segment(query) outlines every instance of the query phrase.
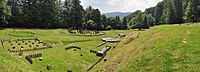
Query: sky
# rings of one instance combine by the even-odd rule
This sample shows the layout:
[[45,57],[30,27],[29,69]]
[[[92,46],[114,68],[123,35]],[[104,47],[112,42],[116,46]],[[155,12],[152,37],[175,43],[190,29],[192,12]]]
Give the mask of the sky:
[[102,13],[117,12],[133,12],[137,10],[141,10],[143,11],[147,8],[151,7],[156,6],[157,3],[163,0],[80,0],[81,2],[81,6],[82,4],[84,8],[86,8],[90,5],[94,8],[98,8]]

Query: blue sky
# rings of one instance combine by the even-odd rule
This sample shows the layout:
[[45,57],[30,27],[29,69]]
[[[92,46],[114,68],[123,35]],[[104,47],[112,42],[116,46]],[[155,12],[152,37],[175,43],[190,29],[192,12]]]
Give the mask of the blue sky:
[[81,1],[81,5],[85,6],[83,7],[85,8],[89,6],[90,5],[95,8],[101,9],[99,10],[104,13],[111,12],[132,12],[137,10],[141,10],[143,11],[147,8],[154,6],[159,2],[163,0],[79,0]]

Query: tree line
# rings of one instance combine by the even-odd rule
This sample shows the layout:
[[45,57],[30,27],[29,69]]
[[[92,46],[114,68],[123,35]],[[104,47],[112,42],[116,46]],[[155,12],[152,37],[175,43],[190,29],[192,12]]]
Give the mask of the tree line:
[[151,26],[165,24],[174,24],[188,22],[195,22],[200,21],[200,1],[198,0],[164,0],[160,2],[154,7],[148,8],[143,12],[139,10],[138,10],[127,16],[122,19],[121,20],[119,16],[113,17],[107,17],[100,12],[99,9],[95,9],[90,6],[85,9],[80,5],[81,1],[79,0],[66,0],[63,2],[60,0],[1,0],[0,3],[0,27],[10,27],[31,28],[70,28],[72,27],[78,29],[100,30],[121,29],[119,30],[126,29],[133,29],[137,28],[142,29],[142,28],[147,29],[151,27]]
[[77,0],[66,0],[63,2],[60,0],[7,0],[1,0],[0,3],[0,27],[11,27],[30,28],[70,28],[72,27],[78,29],[104,30],[113,29],[127,29],[127,25],[124,25],[120,19],[119,16],[107,18],[104,14],[103,16],[99,10],[100,9],[95,9],[90,6],[88,8],[84,9],[83,10],[83,6],[80,5],[81,1]]
[[200,21],[200,1],[198,0],[164,0],[160,2],[154,7],[148,8],[143,12],[139,10],[136,11],[126,17],[128,21],[127,22],[128,27],[133,29],[136,28],[142,28],[147,29],[151,27],[151,26],[165,24],[180,24],[186,22],[196,22]]

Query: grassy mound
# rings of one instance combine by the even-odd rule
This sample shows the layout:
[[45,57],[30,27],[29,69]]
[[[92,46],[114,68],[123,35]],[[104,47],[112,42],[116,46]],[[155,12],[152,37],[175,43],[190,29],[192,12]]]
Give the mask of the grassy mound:
[[[108,60],[107,62],[102,62],[93,69],[92,72],[98,71],[101,72],[110,72],[114,71],[119,72],[145,72],[149,71],[154,72],[160,72],[187,71],[192,71],[196,72],[200,71],[200,67],[199,69],[200,63],[200,37],[199,39],[200,33],[200,24],[195,24],[197,25],[180,25],[182,26],[176,25],[170,25],[158,26],[146,31],[141,31],[140,38],[130,41],[131,37],[127,38],[118,45],[115,49],[111,50],[105,58],[109,59]],[[128,44],[125,42],[129,42]]]

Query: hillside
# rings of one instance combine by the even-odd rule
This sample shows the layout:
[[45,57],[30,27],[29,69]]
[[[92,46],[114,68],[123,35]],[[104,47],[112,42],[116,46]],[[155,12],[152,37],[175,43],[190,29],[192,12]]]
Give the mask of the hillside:
[[[107,35],[99,36],[74,36],[67,34],[66,30],[60,29],[49,29],[45,30],[41,29],[8,29],[0,30],[0,39],[15,39],[34,38],[36,37],[44,42],[52,44],[54,48],[41,50],[26,52],[21,56],[18,56],[17,53],[10,53],[0,45],[0,70],[4,72],[13,72],[11,71],[20,72],[40,72],[38,71],[47,72],[63,72],[71,69],[75,72],[84,72],[96,62],[100,57],[98,57],[94,54],[89,52],[91,50],[95,50],[99,51],[106,46],[113,46],[115,43],[108,43],[102,46],[103,47],[95,48],[98,44],[102,43],[101,38],[105,38],[109,37],[118,38],[117,33],[124,33],[128,35],[118,44],[116,48],[112,48],[107,54],[104,59],[107,59],[107,61],[102,61],[93,68],[90,72],[123,72],[136,72],[140,71],[144,72],[148,71],[155,72],[161,72],[166,71],[170,72],[175,71],[193,71],[197,72],[200,71],[200,56],[200,41],[200,37],[199,39],[200,33],[200,23],[196,24],[186,25],[188,24],[180,25],[166,25],[156,26],[150,29],[145,31],[129,30],[118,30],[104,31]],[[33,58],[34,63],[30,64],[24,57],[30,54],[34,54],[36,53],[42,53],[43,60],[39,62],[39,58]],[[65,50],[65,48],[72,45],[83,47],[81,50]],[[52,65],[52,70],[47,70],[46,68],[48,64]],[[133,35],[136,33],[140,33],[139,38],[135,38]],[[33,35],[29,35],[28,31],[35,34]],[[13,33],[13,36],[9,35]]]
[[176,25],[168,25],[158,26],[154,27],[149,30],[145,31],[137,31],[135,32],[140,32],[140,38],[136,39],[131,38],[131,34],[124,39],[118,46],[110,51],[105,58],[109,59],[108,60],[107,62],[102,62],[94,68],[91,72],[97,72],[95,71],[102,72],[149,72],[147,71],[154,72],[171,72],[178,71],[182,72],[185,71],[192,72],[196,72],[200,71],[200,67],[199,69],[200,63],[200,37],[199,39],[200,33],[200,25],[198,24],[196,25],[180,25],[182,26]]
[[129,15],[130,14],[132,13],[130,12],[123,13],[121,12],[112,12],[111,13],[107,13],[103,14],[106,15],[108,17],[113,17],[118,16],[122,19],[124,17]]

